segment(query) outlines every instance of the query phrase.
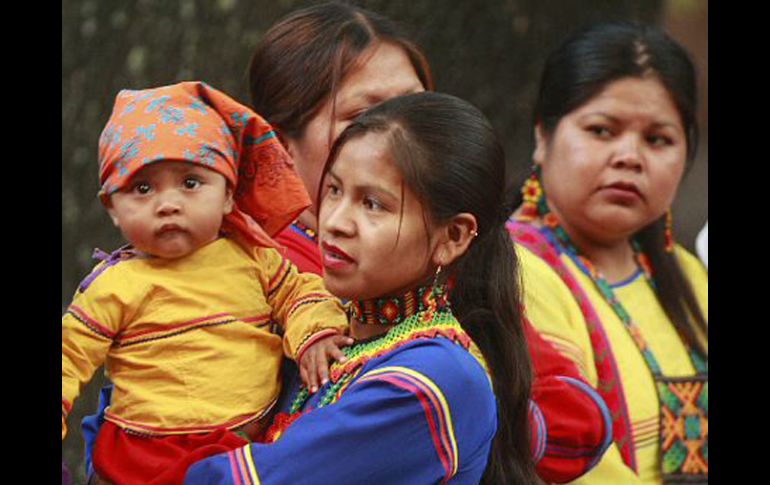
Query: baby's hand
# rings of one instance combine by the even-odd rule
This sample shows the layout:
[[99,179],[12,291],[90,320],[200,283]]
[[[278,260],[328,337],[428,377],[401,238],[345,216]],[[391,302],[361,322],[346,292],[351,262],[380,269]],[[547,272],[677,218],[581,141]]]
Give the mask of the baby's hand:
[[343,335],[337,334],[322,338],[307,347],[300,358],[299,365],[301,378],[311,394],[317,392],[318,388],[328,382],[330,360],[335,360],[341,363],[345,362],[347,359],[339,348],[350,345],[355,341],[351,338]]

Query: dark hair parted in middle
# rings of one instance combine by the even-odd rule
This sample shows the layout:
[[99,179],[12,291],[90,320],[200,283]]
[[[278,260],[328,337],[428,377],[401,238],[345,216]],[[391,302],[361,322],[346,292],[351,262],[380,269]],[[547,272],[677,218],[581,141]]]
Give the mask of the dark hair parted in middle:
[[595,24],[572,35],[548,57],[542,74],[538,96],[535,107],[535,123],[541,123],[545,133],[552,134],[561,118],[586,103],[612,82],[629,77],[638,78],[653,77],[661,82],[670,95],[680,115],[687,139],[689,163],[694,159],[698,143],[696,77],[693,64],[686,51],[663,31],[655,27],[622,22]]
[[[549,56],[544,69],[535,110],[535,123],[540,123],[547,136],[552,136],[562,117],[577,109],[597,95],[612,82],[625,78],[652,78],[658,80],[668,92],[680,116],[687,139],[687,163],[691,166],[698,145],[696,78],[694,66],[685,50],[663,31],[655,27],[621,22],[594,24],[572,35]],[[666,314],[687,342],[706,357],[708,353],[696,333],[707,335],[706,322],[689,284],[674,255],[665,251],[665,214],[657,220],[639,231],[635,236],[643,251],[649,258],[654,271],[658,298]]]
[[477,219],[478,235],[463,254],[443,274],[454,275],[456,280],[450,298],[454,314],[482,352],[489,366],[498,406],[498,426],[483,483],[533,483],[535,477],[529,443],[528,408],[531,380],[531,367],[521,319],[517,258],[504,225],[510,210],[505,204],[505,158],[503,149],[490,123],[479,110],[468,103],[450,95],[424,92],[391,99],[365,112],[343,131],[333,146],[324,170],[324,175],[330,170],[342,147],[349,141],[369,133],[380,133],[387,137],[392,158],[400,170],[406,185],[422,203],[427,223],[440,224],[461,213],[470,213]]
[[268,30],[252,57],[249,73],[251,107],[267,119],[285,137],[300,138],[307,124],[330,97],[334,99],[337,90],[346,76],[367,60],[368,56],[379,43],[390,43],[403,48],[424,88],[432,91],[433,82],[427,61],[422,53],[390,19],[356,6],[339,3],[323,3],[294,12]]

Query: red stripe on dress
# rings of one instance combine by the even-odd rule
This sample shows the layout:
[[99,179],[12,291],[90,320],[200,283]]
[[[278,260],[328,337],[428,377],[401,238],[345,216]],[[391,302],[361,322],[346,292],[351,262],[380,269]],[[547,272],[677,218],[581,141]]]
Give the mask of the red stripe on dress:
[[294,302],[286,314],[287,317],[292,315],[299,307],[309,303],[320,302],[330,300],[330,295],[325,293],[309,293],[294,301]]
[[113,339],[116,334],[112,331],[92,318],[81,308],[75,305],[71,305],[68,310],[76,317],[80,317],[77,319],[83,319],[86,326],[93,326],[92,330],[108,338]]
[[245,458],[243,456],[243,448],[235,449],[235,455],[237,464],[245,485],[253,485]]
[[235,452],[230,451],[232,452],[228,452],[228,457],[230,464],[230,469],[235,485],[242,485],[242,482],[240,478],[240,474],[238,470],[235,456]]
[[400,381],[398,378],[404,376],[400,374],[391,376],[383,374],[363,379],[359,382],[366,380],[382,380],[398,387],[409,391],[415,395],[420,403],[424,410],[434,445],[440,460],[445,470],[445,477],[442,483],[446,482],[451,477],[452,471],[452,466],[450,462],[450,457],[444,452],[448,452],[451,457],[451,450],[447,450],[440,435],[438,434],[428,399],[425,395],[422,389],[419,389],[412,385]]
[[430,400],[435,410],[439,420],[439,425],[441,433],[442,443],[452,459],[453,464],[455,458],[453,454],[453,448],[450,442],[447,431],[447,420],[444,415],[443,408],[433,392],[430,388],[411,375],[394,372],[395,376],[400,377],[410,382],[414,385],[420,387]]
[[300,345],[296,353],[296,362],[298,365],[301,361],[304,354],[309,347],[314,344],[320,340],[328,337],[334,335],[340,334],[337,330],[333,329],[326,329],[307,336]]
[[122,335],[120,340],[127,340],[136,338],[142,336],[155,333],[171,331],[215,319],[227,316],[234,318],[230,313],[221,313],[195,319],[171,326],[165,326],[160,329],[153,329],[145,330],[129,334]]
[[289,266],[289,260],[284,258],[281,264],[276,272],[273,276],[268,283],[268,293],[272,293],[280,284],[282,279],[287,271],[287,267]]
[[267,314],[269,315],[262,315],[254,317],[244,318],[240,320],[244,322],[246,323],[250,323],[263,321],[264,322],[269,322],[271,319],[271,315]]
[[[217,324],[231,323],[239,320],[246,323],[250,323],[262,320],[269,321],[271,317],[269,314],[246,318],[238,318],[229,313],[221,313],[212,315],[177,324],[156,329],[151,329],[124,335],[118,340],[118,345],[124,345],[135,339],[149,335],[154,336],[150,340],[162,335],[175,332],[179,333],[185,329],[194,330],[196,327]],[[224,317],[230,317],[228,319],[217,322],[212,320]]]

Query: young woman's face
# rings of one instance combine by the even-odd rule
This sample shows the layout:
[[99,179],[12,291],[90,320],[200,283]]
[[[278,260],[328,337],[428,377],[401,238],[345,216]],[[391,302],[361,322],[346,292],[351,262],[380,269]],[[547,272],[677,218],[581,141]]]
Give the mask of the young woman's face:
[[148,165],[135,174],[125,187],[111,196],[108,211],[113,221],[130,243],[138,250],[157,257],[166,258],[180,258],[215,240],[218,236],[224,215],[231,211],[233,203],[231,193],[222,175],[210,169],[190,163],[174,161],[161,161]]
[[538,127],[537,146],[533,160],[542,166],[542,177],[550,208],[559,218],[573,237],[585,242],[605,243],[627,239],[634,233],[662,216],[671,205],[684,170],[687,146],[685,133],[680,116],[667,90],[656,78],[625,78],[611,83],[591,100],[562,118],[551,136],[544,135]]
[[386,135],[369,133],[361,137],[352,139],[343,146],[333,166],[324,180],[323,195],[319,216],[321,254],[326,287],[337,296],[348,299],[364,299],[396,294],[429,279],[432,271],[431,257],[435,249],[437,230],[426,226],[421,203],[405,184],[399,170],[390,156]]
[[401,47],[388,43],[378,44],[364,64],[347,75],[336,93],[336,105],[333,110],[332,99],[328,99],[319,111],[309,122],[300,138],[286,140],[288,152],[294,160],[297,171],[315,203],[322,169],[334,140],[354,118],[371,107],[388,99],[401,95],[423,91],[424,89],[406,53]]

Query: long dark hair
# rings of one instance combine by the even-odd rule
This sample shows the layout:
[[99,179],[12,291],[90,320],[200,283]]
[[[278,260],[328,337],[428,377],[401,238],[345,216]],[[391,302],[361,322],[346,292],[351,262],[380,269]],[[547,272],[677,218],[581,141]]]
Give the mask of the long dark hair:
[[[653,78],[660,81],[670,95],[681,118],[687,141],[687,167],[692,166],[698,143],[696,77],[694,66],[686,51],[663,31],[655,27],[622,22],[596,24],[572,35],[548,57],[541,80],[534,116],[535,124],[540,123],[546,135],[552,135],[562,117],[586,103],[612,82],[624,78]],[[665,215],[636,233],[635,237],[650,260],[654,273],[658,298],[665,312],[686,342],[706,357],[708,353],[697,336],[698,331],[707,334],[706,322],[689,283],[674,254],[664,251]]]
[[502,147],[489,122],[480,111],[465,101],[449,95],[425,92],[391,99],[364,113],[343,131],[333,146],[324,170],[324,175],[328,172],[344,144],[367,133],[376,132],[388,137],[391,155],[403,175],[406,184],[422,203],[428,223],[443,223],[460,213],[472,213],[476,218],[478,235],[470,245],[468,251],[441,274],[455,274],[456,283],[450,297],[453,310],[461,324],[481,350],[489,366],[498,406],[498,428],[483,482],[492,484],[513,483],[533,483],[535,478],[529,442],[528,403],[532,374],[521,318],[517,258],[504,225],[510,208],[505,206],[505,159]]
[[283,137],[300,138],[307,124],[329,98],[333,99],[344,78],[365,60],[372,47],[386,41],[403,48],[424,88],[432,91],[433,82],[427,61],[424,55],[390,19],[357,6],[334,2],[317,5],[295,11],[277,23],[268,30],[254,52],[249,69],[249,85],[252,108],[268,120]]

